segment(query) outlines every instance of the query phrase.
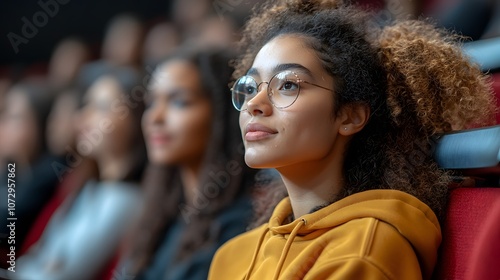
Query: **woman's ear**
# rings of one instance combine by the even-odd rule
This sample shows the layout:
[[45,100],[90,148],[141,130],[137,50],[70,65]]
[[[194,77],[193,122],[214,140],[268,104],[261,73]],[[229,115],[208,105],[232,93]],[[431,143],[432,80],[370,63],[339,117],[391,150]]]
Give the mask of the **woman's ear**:
[[370,114],[370,108],[366,104],[362,104],[358,103],[359,104],[352,104],[346,105],[341,109],[340,116],[337,118],[341,121],[338,133],[344,136],[351,136],[356,133],[362,130],[368,121]]

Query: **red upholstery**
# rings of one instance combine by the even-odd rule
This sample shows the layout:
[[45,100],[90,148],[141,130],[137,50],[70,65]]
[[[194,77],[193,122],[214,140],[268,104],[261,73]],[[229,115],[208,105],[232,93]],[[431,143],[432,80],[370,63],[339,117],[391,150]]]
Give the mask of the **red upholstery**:
[[[491,215],[497,215],[491,211],[494,206],[498,207],[500,196],[500,188],[456,188],[451,191],[446,220],[443,226],[443,242],[440,249],[440,254],[433,279],[465,279],[467,273],[471,266],[472,251],[478,244],[485,241],[480,239],[483,235],[485,230],[485,226],[489,221]],[[498,273],[500,270],[500,262],[492,268]],[[473,278],[476,279],[488,279],[486,278]],[[495,261],[499,261],[498,257]]]
[[484,227],[478,238],[476,245],[473,249],[470,261],[470,268],[467,272],[465,279],[469,280],[480,279],[500,279],[500,267],[499,269],[500,261],[500,198],[497,197],[495,204],[489,214]]

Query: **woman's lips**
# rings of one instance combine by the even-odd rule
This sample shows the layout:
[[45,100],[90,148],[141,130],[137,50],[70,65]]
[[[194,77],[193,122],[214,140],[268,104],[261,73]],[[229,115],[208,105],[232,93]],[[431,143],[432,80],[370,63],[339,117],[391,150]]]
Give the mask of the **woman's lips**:
[[257,141],[265,139],[270,137],[277,133],[277,131],[258,123],[251,123],[246,126],[245,135],[245,140],[248,141]]
[[154,134],[149,137],[149,141],[152,145],[157,146],[165,145],[169,143],[171,141],[171,137],[167,136],[169,135]]

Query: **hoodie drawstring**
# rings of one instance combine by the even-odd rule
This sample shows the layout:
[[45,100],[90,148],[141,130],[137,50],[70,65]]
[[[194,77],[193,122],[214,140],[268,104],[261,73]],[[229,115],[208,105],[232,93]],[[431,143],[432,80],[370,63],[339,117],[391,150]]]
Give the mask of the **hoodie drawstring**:
[[253,254],[252,261],[244,279],[244,280],[248,280],[250,276],[250,274],[253,269],[254,265],[255,265],[258,254],[263,242],[264,238],[269,230],[269,228],[266,228],[266,229],[260,237],[256,248]]
[[284,263],[294,239],[296,237],[297,233],[302,226],[306,224],[306,220],[302,218],[292,231],[284,247],[281,255],[274,275],[273,280],[277,280],[284,264]]

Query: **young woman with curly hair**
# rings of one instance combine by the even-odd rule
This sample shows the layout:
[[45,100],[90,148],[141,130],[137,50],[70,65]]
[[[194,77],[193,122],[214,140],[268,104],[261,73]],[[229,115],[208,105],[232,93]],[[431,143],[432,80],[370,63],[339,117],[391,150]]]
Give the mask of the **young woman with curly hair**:
[[245,146],[245,162],[253,168],[275,168],[280,174],[289,195],[276,205],[269,221],[227,243],[215,254],[208,279],[429,279],[434,268],[441,239],[439,219],[444,212],[451,175],[439,169],[432,157],[432,140],[440,133],[488,122],[494,109],[488,82],[477,67],[469,62],[452,37],[421,21],[402,21],[381,29],[370,22],[370,16],[354,8],[335,1],[295,0],[264,5],[247,23],[241,43],[245,54],[236,62],[235,81],[232,91],[233,104],[240,112],[240,126]]

